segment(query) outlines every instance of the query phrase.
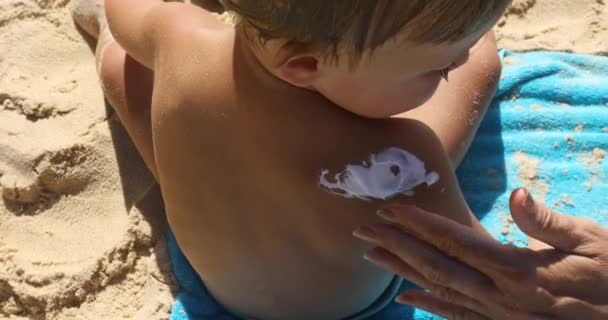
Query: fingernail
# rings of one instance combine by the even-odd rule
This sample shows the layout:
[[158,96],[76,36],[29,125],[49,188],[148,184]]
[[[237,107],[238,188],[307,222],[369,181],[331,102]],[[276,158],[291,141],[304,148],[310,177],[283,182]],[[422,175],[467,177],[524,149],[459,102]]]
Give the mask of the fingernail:
[[534,209],[535,203],[533,198],[529,191],[527,189],[523,189],[525,193],[525,197],[524,201],[523,206],[526,211],[530,211]]
[[375,239],[376,235],[377,235],[375,231],[369,227],[365,226],[362,226],[357,229],[353,232],[353,236],[354,236],[363,240],[372,241]]
[[386,220],[391,221],[395,221],[397,218],[396,212],[392,210],[387,208],[384,208],[377,211],[377,215]]
[[386,251],[376,249],[372,249],[365,253],[364,258],[365,259],[372,262],[379,262],[384,261],[391,258],[392,257],[385,252]]
[[368,261],[373,263],[376,264],[379,262],[378,259],[377,259],[373,256],[368,253],[367,253],[363,255],[363,258]]

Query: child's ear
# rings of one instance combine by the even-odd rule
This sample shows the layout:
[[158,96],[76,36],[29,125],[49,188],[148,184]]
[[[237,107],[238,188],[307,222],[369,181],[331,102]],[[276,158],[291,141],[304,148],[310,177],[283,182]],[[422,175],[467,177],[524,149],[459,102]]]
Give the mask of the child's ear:
[[277,66],[274,71],[277,77],[295,86],[305,88],[310,88],[319,75],[319,58],[312,55],[297,55],[287,59],[285,62]]

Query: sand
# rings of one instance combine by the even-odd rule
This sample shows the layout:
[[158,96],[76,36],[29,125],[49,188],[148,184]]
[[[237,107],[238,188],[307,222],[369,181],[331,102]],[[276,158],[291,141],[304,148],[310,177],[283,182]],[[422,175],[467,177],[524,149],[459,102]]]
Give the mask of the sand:
[[[107,110],[96,75],[93,53],[71,20],[66,0],[0,0],[0,184],[2,196],[0,203],[0,319],[167,319],[175,294],[175,284],[171,274],[164,238],[167,226],[158,189],[113,114]],[[601,0],[515,1],[515,6],[501,21],[497,31],[499,46],[515,50],[554,49],[581,52],[608,52],[608,20],[599,18],[607,15],[608,6]],[[535,160],[520,154],[521,178],[544,191],[545,186],[535,178]],[[596,152],[593,159],[604,156]]]
[[97,80],[93,54],[75,27],[66,8],[67,1],[0,0],[0,183],[2,194],[0,205],[0,319],[167,319],[173,300],[173,284],[163,236],[166,226],[158,189],[152,188],[153,182],[114,117],[107,114],[102,93]]
[[544,203],[546,195],[550,190],[550,185],[538,176],[538,169],[541,161],[520,151],[515,153],[514,160],[518,167],[518,178],[520,183],[531,192],[536,200],[540,203]]
[[573,1],[559,0],[514,0],[510,10],[499,22],[497,30],[497,37],[500,47],[523,51],[541,49],[546,49],[587,53],[608,53],[608,23],[606,17],[608,17],[608,0],[577,0]]

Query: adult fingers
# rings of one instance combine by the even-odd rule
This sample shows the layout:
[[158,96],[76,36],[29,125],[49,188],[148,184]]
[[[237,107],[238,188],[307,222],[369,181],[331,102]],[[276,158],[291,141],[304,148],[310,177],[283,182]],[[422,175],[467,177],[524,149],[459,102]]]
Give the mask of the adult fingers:
[[355,231],[354,235],[364,240],[368,241],[389,251],[405,263],[410,266],[432,283],[441,286],[451,288],[478,300],[485,299],[501,300],[501,298],[492,281],[484,275],[464,264],[445,255],[429,245],[424,243],[393,226],[385,224],[374,224],[376,225],[361,228]]
[[[462,319],[471,320],[485,320],[489,319],[496,320],[554,320],[563,319],[548,315],[534,314],[517,311],[518,312],[486,315],[474,311],[465,307],[459,306],[443,300],[432,293],[418,290],[409,290],[400,294],[396,300],[400,303],[411,305],[417,308],[426,310],[444,317],[450,320],[458,320]],[[573,319],[580,319],[577,317],[573,318],[567,318],[568,320]],[[596,320],[594,317],[592,320]]]
[[[545,290],[537,289],[536,269],[541,261],[541,257],[533,251],[508,245],[504,245],[484,235],[444,217],[410,206],[392,206],[379,212],[380,216],[408,232],[412,232],[419,241],[398,228],[398,232],[388,232],[381,235],[383,247],[394,253],[432,281],[440,285],[457,290],[480,301],[506,305],[517,305],[533,311],[545,310],[553,301],[553,297]],[[444,259],[448,259],[449,263],[433,258],[437,254],[441,255]],[[487,282],[483,282],[473,274],[482,275]],[[530,295],[531,289],[536,294]],[[527,295],[527,299],[520,298]],[[450,259],[450,256],[458,259]]]
[[569,297],[564,297],[559,299],[552,309],[554,314],[565,320],[570,319],[602,320],[608,319],[608,305],[601,306],[597,305],[593,305],[585,301]]
[[510,207],[512,216],[519,227],[527,234],[532,237],[548,244],[562,251],[574,253],[583,253],[579,249],[595,239],[595,236],[601,233],[601,227],[588,219],[564,215],[553,211],[540,204],[535,203],[529,192],[525,189],[521,188],[513,192],[510,199]]
[[[472,320],[482,319],[503,320],[554,320],[563,319],[548,315],[529,313],[517,310],[513,310],[505,313],[493,313],[489,315],[486,313],[480,313],[468,308],[444,300],[435,294],[419,290],[409,290],[401,293],[397,298],[397,302],[411,305],[417,308],[426,310],[444,317],[451,320],[455,319],[457,320],[461,319]],[[577,317],[573,318],[563,318],[566,319],[580,319]],[[591,319],[596,320],[596,318]]]
[[464,307],[455,305],[445,301],[435,296],[428,292],[417,290],[408,290],[398,296],[397,301],[400,303],[411,305],[417,308],[431,312],[451,320],[490,320],[490,318],[478,313]]
[[[478,313],[488,315],[487,308],[478,301],[455,290],[435,284],[427,279],[413,268],[404,262],[398,257],[394,255],[390,252],[380,247],[376,247],[366,253],[365,258],[371,262],[412,282],[422,288],[430,291],[432,295],[446,302],[469,309]],[[507,308],[495,306],[502,309]]]
[[522,257],[522,249],[512,246],[504,245],[499,242],[456,222],[436,214],[428,212],[414,206],[392,206],[382,209],[377,213],[384,219],[399,226],[416,237],[428,243],[448,255],[456,258],[488,275],[498,274],[520,270],[524,267],[530,268],[535,264],[527,258]]
[[476,300],[457,291],[447,287],[433,283],[427,279],[421,274],[413,268],[404,262],[398,257],[381,247],[376,247],[367,252],[365,258],[371,262],[412,282],[420,287],[429,291],[436,297],[446,302],[469,309],[483,315],[490,316],[489,310],[500,310],[501,314],[507,314],[512,313],[514,308],[508,306],[487,301],[485,305]]
[[417,271],[398,257],[386,250],[380,247],[375,247],[366,253],[364,257],[369,261],[416,284],[418,286],[431,291],[436,285],[430,281]]
[[430,290],[430,294],[434,297],[440,300],[448,303],[452,305],[462,307],[469,310],[473,311],[481,315],[492,317],[488,306],[480,302],[457,291],[445,287],[441,287],[437,286],[434,290]]
[[528,248],[534,251],[538,251],[546,249],[554,249],[551,246],[539,240],[532,237],[528,237]]
[[[433,297],[450,305],[464,308],[468,310],[473,311],[477,314],[496,320],[502,319],[509,320],[525,319],[528,320],[545,320],[549,319],[554,320],[553,318],[536,314],[531,314],[525,311],[510,306],[495,304],[483,304],[456,291],[446,288],[437,288],[428,292]],[[406,301],[408,299],[409,291],[404,291],[396,299],[399,303],[404,296]]]

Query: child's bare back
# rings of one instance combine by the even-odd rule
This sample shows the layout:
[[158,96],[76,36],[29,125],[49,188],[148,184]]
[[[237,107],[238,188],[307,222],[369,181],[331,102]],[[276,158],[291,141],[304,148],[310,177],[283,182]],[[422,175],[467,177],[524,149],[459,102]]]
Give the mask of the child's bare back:
[[[366,115],[362,105],[353,110],[338,107],[306,81],[310,81],[309,60],[296,61],[274,74],[268,65],[272,59],[253,48],[250,39],[205,11],[186,5],[148,0],[129,1],[106,0],[109,25],[117,44],[109,33],[99,35],[98,56],[105,92],[161,187],[169,222],[181,248],[213,296],[231,312],[257,319],[346,319],[362,313],[370,315],[394,296],[400,280],[360,259],[369,247],[352,237],[352,230],[376,220],[375,210],[386,201],[410,202],[434,212],[444,212],[451,218],[470,227],[481,228],[460,195],[450,162],[440,139],[428,126],[418,120],[376,114]],[[392,148],[413,156],[423,162],[427,173],[435,172],[440,179],[417,183],[406,190],[380,196],[369,189],[346,190],[350,185],[343,175],[330,181],[343,188],[336,190],[323,185],[323,172],[340,173],[352,165],[365,169],[371,167],[370,158]],[[393,173],[395,177],[406,174],[408,163],[402,163]],[[76,16],[86,30],[86,19]],[[394,108],[380,112],[395,114]]]

